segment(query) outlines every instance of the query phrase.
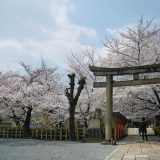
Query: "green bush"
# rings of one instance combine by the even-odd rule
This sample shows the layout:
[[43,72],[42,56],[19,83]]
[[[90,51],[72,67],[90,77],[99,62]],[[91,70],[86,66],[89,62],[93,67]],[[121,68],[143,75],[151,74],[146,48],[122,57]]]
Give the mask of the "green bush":
[[155,135],[160,135],[160,127],[158,126],[157,126],[153,127],[153,128]]

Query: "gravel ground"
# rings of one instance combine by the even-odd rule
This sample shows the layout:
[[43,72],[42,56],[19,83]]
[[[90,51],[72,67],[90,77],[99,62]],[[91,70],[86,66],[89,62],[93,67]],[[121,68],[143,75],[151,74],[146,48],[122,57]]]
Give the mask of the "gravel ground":
[[58,141],[52,141],[34,140],[14,139],[0,139],[0,160],[103,160],[118,146],[106,145],[102,145],[99,143],[82,143],[78,142]]

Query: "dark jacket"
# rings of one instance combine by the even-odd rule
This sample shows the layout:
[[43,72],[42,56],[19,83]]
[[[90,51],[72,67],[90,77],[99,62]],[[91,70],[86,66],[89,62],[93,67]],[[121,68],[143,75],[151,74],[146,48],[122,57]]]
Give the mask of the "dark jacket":
[[147,132],[147,122],[146,121],[142,121],[140,125],[140,131],[143,132]]

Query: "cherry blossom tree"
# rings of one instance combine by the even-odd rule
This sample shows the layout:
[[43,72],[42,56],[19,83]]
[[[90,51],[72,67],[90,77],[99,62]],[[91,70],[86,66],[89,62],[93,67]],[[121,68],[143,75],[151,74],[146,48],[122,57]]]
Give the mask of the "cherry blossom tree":
[[53,106],[56,102],[57,104],[57,97],[62,94],[62,85],[60,82],[60,76],[58,73],[56,68],[50,68],[45,64],[43,60],[42,59],[42,63],[40,67],[34,70],[31,66],[27,65],[23,62],[20,63],[20,64],[24,70],[25,74],[19,73],[13,73],[13,72],[8,75],[8,81],[11,80],[6,86],[1,86],[1,88],[6,92],[2,92],[1,99],[1,104],[5,105],[6,107],[10,108],[10,112],[11,116],[9,116],[15,120],[15,121],[20,122],[22,123],[24,128],[26,131],[26,135],[28,136],[30,132],[30,126],[32,114],[33,113],[39,108],[39,109],[47,107],[52,105]]
[[121,66],[119,67],[126,66],[137,66],[141,65],[150,64],[160,63],[160,37],[159,39],[160,32],[160,28],[156,27],[156,25],[153,25],[153,20],[154,19],[145,21],[143,17],[144,16],[142,16],[139,21],[138,25],[134,26],[128,27],[123,32],[119,32],[119,34],[118,38],[106,38],[107,42],[103,44],[110,55],[111,55],[112,59],[112,63],[115,62],[114,66]]

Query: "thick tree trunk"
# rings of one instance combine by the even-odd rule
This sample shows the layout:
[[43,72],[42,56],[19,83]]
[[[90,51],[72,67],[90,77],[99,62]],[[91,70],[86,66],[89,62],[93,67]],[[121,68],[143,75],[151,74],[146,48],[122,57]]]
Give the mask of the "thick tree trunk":
[[24,123],[23,127],[25,131],[25,136],[28,137],[30,136],[30,127],[31,117],[32,107],[28,107],[27,113]]
[[88,128],[87,119],[84,119],[83,126],[86,128]]
[[72,106],[70,108],[70,116],[69,120],[70,128],[69,133],[70,131],[69,135],[70,133],[70,140],[73,141],[75,140],[75,117],[74,119],[75,111],[75,107],[72,103]]

